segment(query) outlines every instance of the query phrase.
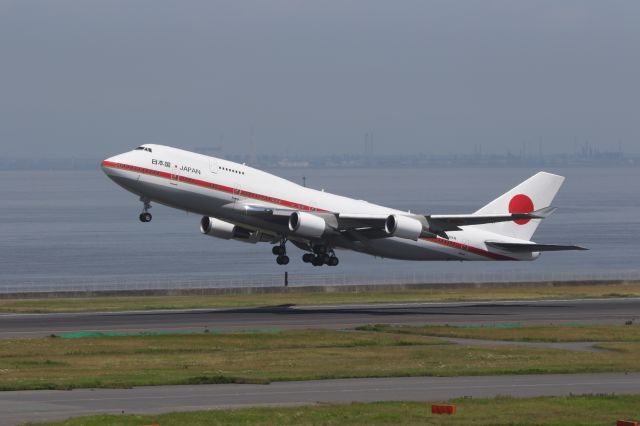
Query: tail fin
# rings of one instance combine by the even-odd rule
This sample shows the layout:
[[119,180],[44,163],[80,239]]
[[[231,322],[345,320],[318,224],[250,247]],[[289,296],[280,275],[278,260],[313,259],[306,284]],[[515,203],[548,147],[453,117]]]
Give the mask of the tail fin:
[[[564,177],[544,172],[540,172],[494,200],[477,211],[476,214],[493,214],[526,213],[549,207],[551,203],[564,181]],[[532,219],[507,222],[477,225],[477,228],[503,235],[529,241],[540,223],[541,219]]]

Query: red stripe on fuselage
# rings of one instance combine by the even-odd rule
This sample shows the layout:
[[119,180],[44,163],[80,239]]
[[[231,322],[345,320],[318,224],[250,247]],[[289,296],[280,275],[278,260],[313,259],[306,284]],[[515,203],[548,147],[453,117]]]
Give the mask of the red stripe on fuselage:
[[266,195],[243,190],[202,180],[174,174],[167,172],[135,166],[128,165],[128,164],[103,161],[100,165],[116,169],[136,172],[152,176],[159,177],[170,180],[176,180],[180,182],[218,191],[266,202],[298,210],[320,212],[329,212],[326,210]]

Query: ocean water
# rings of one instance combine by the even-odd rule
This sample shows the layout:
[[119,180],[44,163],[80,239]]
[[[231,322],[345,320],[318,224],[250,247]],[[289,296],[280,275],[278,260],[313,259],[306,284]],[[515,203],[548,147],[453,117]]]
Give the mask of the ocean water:
[[[312,276],[318,278],[332,276],[334,281],[349,282],[363,276],[392,277],[446,277],[450,280],[485,280],[489,277],[530,277],[534,279],[583,277],[614,278],[627,274],[640,276],[640,213],[640,168],[574,168],[547,170],[568,177],[554,203],[559,210],[540,225],[533,239],[539,243],[577,244],[588,247],[591,251],[546,253],[534,262],[417,262],[380,259],[356,253],[339,252],[340,266],[315,268],[301,261],[302,252],[290,246],[291,263],[285,267],[277,265],[268,244],[252,245],[240,242],[219,240],[199,233],[199,217],[155,204],[152,210],[153,222],[144,224],[137,220],[142,205],[135,197],[114,184],[97,168],[89,171],[0,171],[0,286],[16,288],[47,284],[56,288],[70,282],[106,283],[114,281],[134,286],[161,280],[177,284],[197,279],[238,279],[280,274],[286,269],[293,277]],[[429,214],[470,213],[539,170],[523,168],[435,168],[431,169],[285,169],[270,171],[299,183],[305,175],[308,186],[396,208]]]

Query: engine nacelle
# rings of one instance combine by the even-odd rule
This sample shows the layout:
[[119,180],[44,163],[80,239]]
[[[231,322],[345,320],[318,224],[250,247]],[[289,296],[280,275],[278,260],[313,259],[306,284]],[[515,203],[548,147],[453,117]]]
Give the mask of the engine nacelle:
[[304,212],[295,212],[290,215],[288,227],[291,232],[297,235],[309,238],[319,238],[324,234],[326,226],[325,220],[312,214]]
[[406,216],[398,215],[389,215],[385,222],[385,232],[391,236],[407,239],[418,240],[424,227],[420,221]]
[[254,244],[262,240],[262,235],[260,231],[252,231],[235,225],[231,223],[214,218],[205,216],[201,220],[200,229],[203,234],[219,238],[228,240],[232,239],[240,241]]

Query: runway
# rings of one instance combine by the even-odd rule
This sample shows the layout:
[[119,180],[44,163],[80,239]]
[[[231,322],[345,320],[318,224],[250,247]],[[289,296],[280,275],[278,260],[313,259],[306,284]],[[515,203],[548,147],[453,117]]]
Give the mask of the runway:
[[285,405],[329,403],[364,402],[386,400],[441,401],[451,398],[467,396],[478,398],[505,395],[524,397],[593,393],[640,394],[640,373],[626,374],[610,374],[485,376],[465,377],[427,377],[356,379],[290,382],[280,382],[267,385],[211,385],[142,387],[130,389],[107,389],[60,391],[29,391],[3,392],[0,401],[0,425],[12,425],[29,421],[42,421],[62,419],[72,416],[106,413],[117,414],[126,413],[149,414],[174,411],[187,411],[220,408],[237,408],[260,405]]
[[[607,374],[463,377],[434,377],[355,379],[275,383],[268,385],[213,385],[145,387],[130,389],[81,389],[70,391],[24,391],[0,393],[0,425],[11,425],[31,421],[57,420],[73,416],[103,413],[150,413],[261,405],[283,405],[334,402],[401,400],[435,401],[464,396],[489,397],[497,395],[528,396],[592,393],[640,393],[640,373],[624,374]],[[33,337],[84,331],[134,332],[141,331],[258,330],[280,330],[302,328],[346,328],[375,323],[406,324],[479,324],[502,323],[540,324],[557,323],[622,323],[629,320],[637,320],[640,313],[640,298],[575,300],[381,304],[318,306],[268,306],[257,308],[225,309],[209,309],[61,314],[0,314],[0,338]]]
[[533,323],[622,323],[629,320],[638,320],[640,316],[640,298],[620,298],[616,299],[584,299],[580,300],[430,303],[348,305],[322,306],[268,306],[259,308],[146,311],[107,313],[41,314],[0,314],[0,338],[33,337],[84,331],[104,331],[127,332],[150,331],[201,331],[205,329],[220,331],[247,330],[279,330],[301,328],[348,328],[366,324],[384,323],[393,324],[446,324]]

